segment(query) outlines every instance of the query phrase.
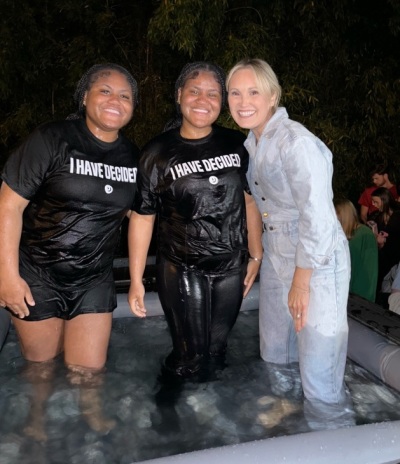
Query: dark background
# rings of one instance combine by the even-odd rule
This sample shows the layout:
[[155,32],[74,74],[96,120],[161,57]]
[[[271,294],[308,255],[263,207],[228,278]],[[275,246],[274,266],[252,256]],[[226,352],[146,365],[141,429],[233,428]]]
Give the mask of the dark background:
[[[283,101],[292,119],[302,122],[328,145],[334,154],[334,190],[336,196],[345,196],[356,202],[360,193],[369,181],[368,174],[371,167],[382,160],[392,164],[396,181],[400,181],[400,111],[399,107],[400,77],[400,0],[322,0],[316,1],[275,0],[20,0],[0,0],[0,167],[12,150],[37,125],[50,120],[64,118],[75,109],[72,99],[75,86],[81,75],[94,63],[115,62],[127,67],[138,80],[140,88],[140,104],[126,132],[140,146],[160,131],[174,110],[173,88],[176,78],[185,62],[197,60],[213,60],[227,70],[240,59],[247,56],[264,58],[276,71],[284,90]],[[220,123],[235,127],[226,110],[221,117]]]

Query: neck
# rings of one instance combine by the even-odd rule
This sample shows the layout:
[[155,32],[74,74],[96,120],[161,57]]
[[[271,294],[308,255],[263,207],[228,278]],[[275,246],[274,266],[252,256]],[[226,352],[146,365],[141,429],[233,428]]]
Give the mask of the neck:
[[101,129],[90,122],[90,121],[86,120],[86,124],[90,132],[98,139],[102,141],[107,143],[111,143],[117,140],[119,135],[119,130],[114,130],[106,131]]
[[204,128],[188,128],[187,126],[183,125],[182,125],[180,129],[180,134],[183,138],[190,139],[199,139],[205,137],[210,134],[212,130],[212,126],[208,126]]

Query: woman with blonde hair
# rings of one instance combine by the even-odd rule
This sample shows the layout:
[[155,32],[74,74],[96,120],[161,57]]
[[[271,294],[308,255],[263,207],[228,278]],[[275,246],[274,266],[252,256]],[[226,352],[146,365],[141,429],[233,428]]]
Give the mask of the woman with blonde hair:
[[259,319],[261,357],[268,362],[278,364],[299,363],[302,385],[305,397],[314,402],[321,402],[344,411],[346,399],[344,380],[348,336],[347,307],[350,273],[350,259],[347,241],[336,215],[333,203],[332,178],[332,154],[326,145],[302,125],[290,119],[285,108],[279,106],[281,88],[274,72],[266,61],[258,59],[246,59],[236,64],[229,73],[227,80],[229,108],[233,118],[240,127],[250,130],[245,144],[250,156],[247,177],[252,194],[262,215],[264,233],[262,238],[264,252],[260,278],[260,296]]
[[335,207],[338,218],[349,241],[349,245],[351,258],[351,268],[350,293],[360,296],[374,303],[376,295],[376,288],[378,276],[378,248],[375,236],[371,229],[367,226],[360,223],[357,212],[352,202],[347,199],[335,201]]

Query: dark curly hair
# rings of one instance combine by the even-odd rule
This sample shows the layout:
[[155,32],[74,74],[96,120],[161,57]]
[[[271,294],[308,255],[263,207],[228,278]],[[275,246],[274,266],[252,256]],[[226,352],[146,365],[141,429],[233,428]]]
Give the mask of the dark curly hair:
[[194,79],[203,71],[212,73],[221,87],[222,101],[222,108],[226,103],[227,95],[225,81],[225,73],[223,69],[217,65],[209,62],[199,61],[200,62],[187,63],[182,69],[175,84],[175,96],[174,94],[176,105],[176,116],[168,122],[164,128],[164,131],[178,127],[182,124],[182,115],[179,102],[177,104],[179,90],[183,87],[189,79]]
[[77,85],[74,95],[74,101],[78,106],[78,110],[74,113],[70,114],[66,119],[80,119],[85,117],[85,108],[83,104],[85,93],[90,90],[94,82],[107,71],[115,70],[125,76],[131,87],[135,106],[136,107],[139,101],[138,86],[137,82],[129,72],[123,67],[114,63],[105,63],[103,64],[97,64],[93,66],[82,76]]

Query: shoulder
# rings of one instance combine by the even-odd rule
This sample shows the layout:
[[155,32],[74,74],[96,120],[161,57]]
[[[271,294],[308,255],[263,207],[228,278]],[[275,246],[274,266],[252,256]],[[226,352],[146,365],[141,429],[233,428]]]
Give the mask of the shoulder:
[[71,121],[53,121],[51,122],[47,122],[40,125],[35,128],[28,137],[27,139],[36,139],[40,138],[49,139],[54,139],[68,132],[74,126]]
[[375,236],[370,227],[367,226],[363,224],[360,224],[358,228],[355,230],[355,234],[353,235],[361,236],[370,237],[374,240],[375,240]]
[[151,139],[144,145],[140,151],[143,153],[158,152],[172,145],[177,143],[179,140],[178,133],[178,129],[175,128],[159,134]]
[[139,156],[140,150],[136,144],[136,143],[123,134],[121,134],[121,144],[124,145],[129,152],[136,156]]
[[219,125],[214,125],[213,127],[214,133],[218,136],[225,137],[229,137],[229,138],[238,142],[243,143],[246,139],[246,135],[242,132],[238,130],[224,127]]

